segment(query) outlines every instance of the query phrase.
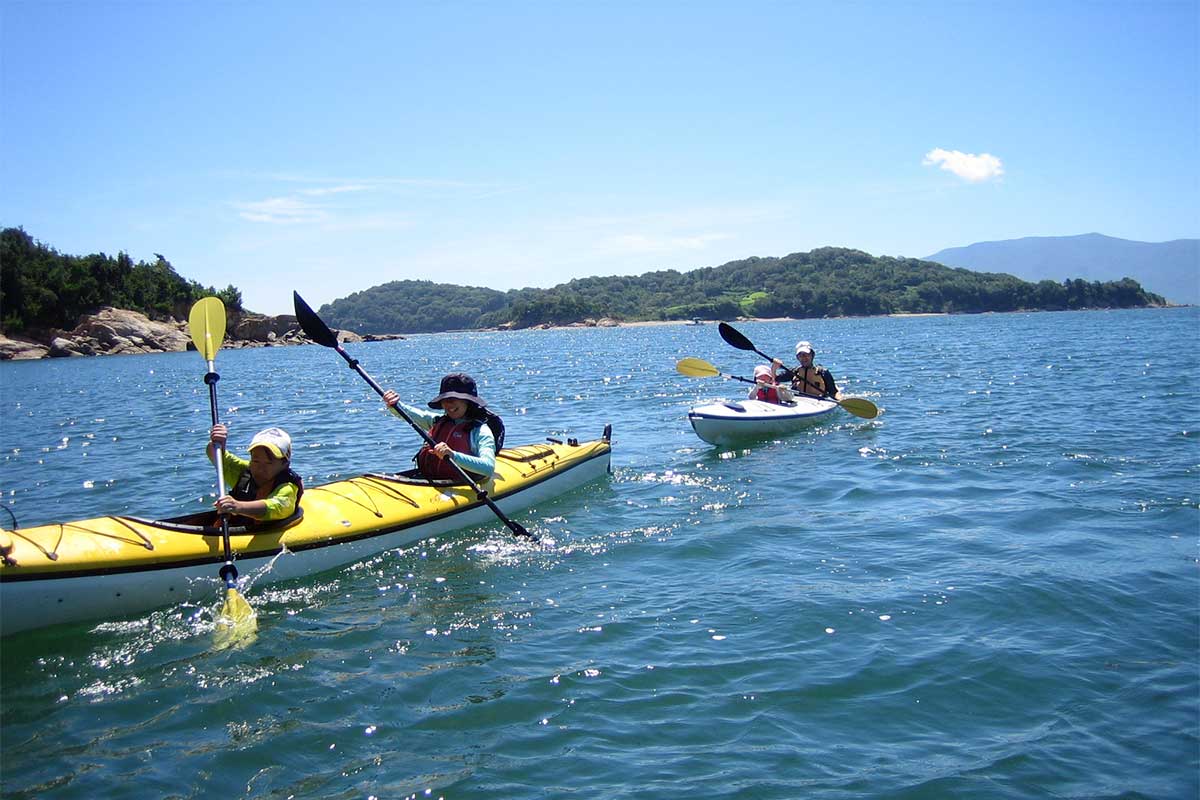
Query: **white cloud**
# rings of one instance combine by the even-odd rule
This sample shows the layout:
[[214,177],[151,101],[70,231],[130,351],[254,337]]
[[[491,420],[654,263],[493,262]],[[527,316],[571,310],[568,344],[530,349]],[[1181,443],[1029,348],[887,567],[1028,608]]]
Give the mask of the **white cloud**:
[[950,151],[936,147],[925,155],[922,163],[926,166],[940,165],[941,169],[952,173],[969,182],[976,183],[1004,175],[1002,161],[989,153],[975,154],[964,153],[956,150]]
[[293,197],[279,197],[264,200],[234,204],[242,218],[250,221],[274,224],[292,224],[317,222],[326,219],[328,215],[323,208]]
[[706,248],[710,243],[730,238],[729,234],[711,233],[692,236],[649,236],[641,234],[629,234],[614,236],[609,241],[612,250],[619,252],[634,253],[664,253],[700,250]]
[[360,184],[353,185],[342,185],[323,188],[315,188],[300,190],[300,193],[309,196],[318,196],[351,192],[355,192],[368,191],[370,187]]

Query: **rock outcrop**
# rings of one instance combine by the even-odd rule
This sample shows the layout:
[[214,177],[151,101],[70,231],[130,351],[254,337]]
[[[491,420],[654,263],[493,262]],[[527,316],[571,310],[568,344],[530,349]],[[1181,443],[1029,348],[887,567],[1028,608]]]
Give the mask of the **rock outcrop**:
[[84,317],[73,331],[63,333],[51,342],[51,357],[62,355],[124,354],[185,351],[191,339],[184,323],[155,321],[138,312],[108,307],[104,307],[98,313]]
[[48,355],[49,347],[45,344],[23,338],[9,338],[0,336],[0,360],[23,360],[44,358]]
[[[85,316],[72,331],[58,330],[35,332],[31,335],[10,338],[0,334],[0,360],[19,360],[57,357],[172,352],[194,349],[186,322],[170,319],[163,321],[153,320],[138,312],[106,307],[94,314]],[[221,347],[232,349],[252,347],[304,344],[310,341],[299,328],[296,317],[291,315],[267,316],[258,314],[231,312],[226,320],[226,337]],[[364,338],[346,331],[337,331],[340,342],[362,342]],[[376,341],[395,337],[372,337]]]

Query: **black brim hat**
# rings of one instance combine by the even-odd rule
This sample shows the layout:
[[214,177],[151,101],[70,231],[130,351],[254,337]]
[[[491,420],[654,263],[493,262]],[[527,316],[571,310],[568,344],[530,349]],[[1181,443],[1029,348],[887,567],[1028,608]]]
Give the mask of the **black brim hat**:
[[429,401],[428,406],[434,409],[441,408],[442,401],[446,399],[461,399],[475,404],[480,407],[486,407],[486,402],[478,396],[476,383],[473,378],[463,373],[453,373],[442,377],[439,394]]

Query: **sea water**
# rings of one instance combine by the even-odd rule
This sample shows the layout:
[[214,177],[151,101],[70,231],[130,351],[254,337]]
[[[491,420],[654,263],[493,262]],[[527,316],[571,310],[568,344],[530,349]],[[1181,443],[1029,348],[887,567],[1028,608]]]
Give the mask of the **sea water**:
[[[220,598],[215,562],[212,601],[119,619],[28,632],[0,639],[0,790],[9,798],[1042,798],[1195,798],[1200,792],[1200,585],[1196,547],[1200,541],[1200,312],[1182,309],[736,323],[761,351],[790,361],[795,340],[810,339],[846,394],[870,398],[883,412],[870,422],[845,413],[809,431],[733,449],[708,446],[691,432],[685,413],[696,403],[744,396],[745,383],[683,377],[673,367],[684,355],[706,359],[728,374],[750,376],[758,356],[726,346],[712,324],[427,335],[346,347],[375,379],[416,403],[432,397],[443,372],[468,371],[506,422],[510,444],[597,436],[613,423],[613,474],[517,517],[542,543],[518,542],[497,522],[277,586],[243,575],[260,630],[247,648],[214,650],[211,623]],[[0,486],[4,506],[21,526],[113,513],[164,516],[205,508],[215,496],[215,473],[203,455],[211,414],[202,358],[183,353],[0,364]],[[332,350],[314,346],[218,352],[218,405],[236,451],[261,427],[284,426],[295,439],[294,464],[309,486],[369,471],[407,468],[419,439]]]

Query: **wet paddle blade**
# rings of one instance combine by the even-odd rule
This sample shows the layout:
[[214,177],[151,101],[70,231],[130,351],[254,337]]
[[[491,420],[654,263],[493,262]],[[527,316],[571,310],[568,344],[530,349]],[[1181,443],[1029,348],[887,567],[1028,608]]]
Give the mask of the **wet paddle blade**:
[[725,342],[738,349],[749,351],[756,351],[756,349],[751,341],[741,333],[726,323],[721,322],[718,327],[719,334]]
[[842,407],[850,413],[856,416],[866,419],[874,419],[878,414],[878,408],[871,401],[861,398],[847,398],[838,402]]
[[294,291],[294,306],[298,322],[307,336],[315,342],[323,346],[334,348],[338,346],[337,336],[317,315],[298,293]]
[[255,638],[257,630],[257,615],[246,599],[235,588],[227,587],[225,595],[225,599],[214,629],[214,643],[217,649],[246,646]]
[[676,367],[677,371],[685,376],[694,377],[712,377],[720,375],[720,372],[711,364],[698,358],[690,357],[685,357],[677,362]]
[[218,297],[207,297],[195,302],[189,314],[189,332],[196,349],[206,361],[213,361],[225,335],[226,321],[225,307]]

